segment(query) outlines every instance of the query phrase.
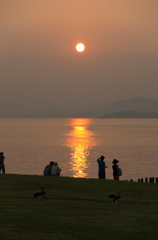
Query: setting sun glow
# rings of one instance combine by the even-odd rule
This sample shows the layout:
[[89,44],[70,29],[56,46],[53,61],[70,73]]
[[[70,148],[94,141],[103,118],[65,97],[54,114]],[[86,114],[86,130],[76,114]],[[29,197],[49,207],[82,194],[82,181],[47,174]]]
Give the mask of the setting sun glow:
[[78,43],[76,46],[76,50],[79,52],[83,52],[85,48],[84,44],[82,43]]

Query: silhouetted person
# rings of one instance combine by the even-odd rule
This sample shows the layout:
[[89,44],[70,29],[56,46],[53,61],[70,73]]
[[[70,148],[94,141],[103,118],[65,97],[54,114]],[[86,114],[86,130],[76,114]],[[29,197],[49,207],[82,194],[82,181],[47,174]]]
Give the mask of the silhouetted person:
[[105,168],[107,168],[107,166],[105,166],[105,162],[104,161],[105,157],[103,156],[102,156],[98,159],[97,160],[99,169],[98,174],[99,179],[105,179],[106,177]]
[[52,162],[51,160],[50,164],[45,167],[43,174],[47,176],[51,175],[51,171],[54,164],[53,160]]
[[112,168],[113,170],[113,174],[114,180],[119,180],[118,170],[118,166],[117,163],[120,162],[116,159],[114,159],[112,163],[113,164]]
[[3,152],[0,152],[0,174],[2,170],[3,175],[5,173],[5,169],[4,160],[5,159],[4,154]]
[[60,176],[61,169],[59,167],[57,162],[55,162],[52,168],[51,173],[52,176]]

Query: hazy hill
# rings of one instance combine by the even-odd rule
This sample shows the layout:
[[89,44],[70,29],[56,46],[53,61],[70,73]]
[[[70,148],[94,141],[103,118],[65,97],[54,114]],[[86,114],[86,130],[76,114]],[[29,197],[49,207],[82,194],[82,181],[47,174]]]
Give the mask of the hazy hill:
[[103,117],[106,118],[158,118],[158,112],[154,112],[142,113],[135,111],[125,111],[121,112],[117,112],[109,114]]
[[133,97],[128,99],[122,100],[109,104],[110,105],[105,106],[103,115],[102,116],[102,117],[106,117],[106,115],[113,113],[119,112],[132,111],[143,113],[156,112],[158,112],[158,100],[150,99],[149,98]]

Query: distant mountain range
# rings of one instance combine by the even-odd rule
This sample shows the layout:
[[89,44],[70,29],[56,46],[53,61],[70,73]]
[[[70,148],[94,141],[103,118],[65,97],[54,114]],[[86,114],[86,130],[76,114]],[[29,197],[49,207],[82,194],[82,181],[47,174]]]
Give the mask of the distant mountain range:
[[148,98],[136,97],[126,99],[115,102],[108,105],[103,105],[95,103],[80,105],[76,105],[72,103],[71,105],[53,106],[43,107],[39,107],[39,109],[36,109],[29,112],[29,106],[24,108],[23,112],[19,111],[17,112],[13,111],[9,113],[5,114],[1,111],[0,116],[2,118],[99,118],[97,117],[104,118],[158,118],[158,100]]
[[100,116],[102,117],[100,118],[158,118],[158,100],[150,99],[148,98],[134,97],[132,98],[131,98],[115,102],[106,106],[104,110],[104,114]]
[[121,112],[117,112],[109,114],[103,117],[104,118],[158,118],[158,112],[154,112],[142,113],[135,111],[125,111]]

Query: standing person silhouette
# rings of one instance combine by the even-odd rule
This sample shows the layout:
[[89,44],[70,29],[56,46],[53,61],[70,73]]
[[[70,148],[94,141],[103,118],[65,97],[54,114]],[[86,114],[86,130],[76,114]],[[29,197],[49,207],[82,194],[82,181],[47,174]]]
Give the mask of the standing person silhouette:
[[112,168],[113,170],[113,174],[114,180],[119,180],[118,170],[118,166],[117,163],[120,162],[116,159],[114,159],[112,163],[113,164]]
[[108,167],[106,166],[105,166],[105,162],[104,161],[105,157],[103,156],[101,156],[101,157],[97,159],[99,169],[98,174],[99,179],[106,179],[105,167],[106,168]]
[[2,170],[3,175],[5,173],[5,169],[4,160],[5,159],[4,154],[3,152],[0,152],[0,174]]

